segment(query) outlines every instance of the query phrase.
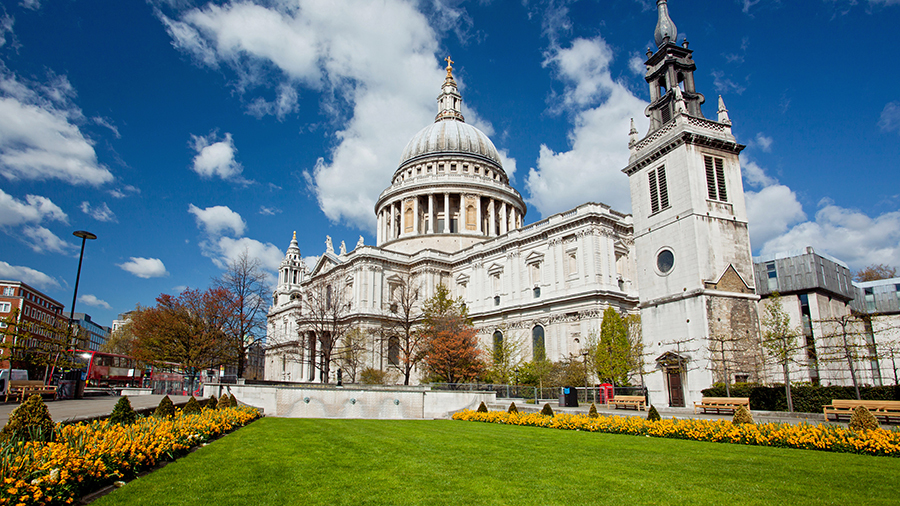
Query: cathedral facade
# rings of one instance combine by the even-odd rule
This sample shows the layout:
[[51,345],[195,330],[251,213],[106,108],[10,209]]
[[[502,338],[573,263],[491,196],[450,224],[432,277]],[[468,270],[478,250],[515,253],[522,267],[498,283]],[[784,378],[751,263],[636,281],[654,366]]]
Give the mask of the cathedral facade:
[[328,238],[325,252],[312,270],[304,266],[295,236],[282,263],[268,320],[266,380],[335,381],[323,376],[322,351],[311,318],[310,300],[319,292],[342,305],[342,321],[364,334],[362,355],[365,366],[387,371],[396,368],[397,356],[389,337],[377,337],[385,322],[396,317],[399,289],[413,281],[424,301],[440,283],[465,302],[484,349],[490,350],[497,339],[517,340],[524,361],[543,353],[553,361],[582,354],[590,335],[599,333],[603,310],[612,307],[622,314],[641,313],[647,385],[653,404],[687,406],[716,379],[714,336],[738,336],[742,342],[728,352],[737,354],[760,334],[739,158],[742,147],[731,134],[731,122],[720,98],[717,120],[705,119],[700,109],[705,97],[694,88],[692,51],[675,41],[676,30],[664,0],[658,0],[657,52],[648,54],[646,79],[650,87],[650,130],[642,139],[632,127],[629,165],[623,170],[631,182],[632,214],[620,212],[600,203],[587,203],[526,226],[522,224],[527,208],[520,194],[510,186],[497,149],[484,133],[465,122],[460,96],[449,59],[435,120],[411,139],[388,186],[379,197],[374,211],[377,219],[376,245],[364,245],[362,238],[350,252],[342,242],[337,252]]

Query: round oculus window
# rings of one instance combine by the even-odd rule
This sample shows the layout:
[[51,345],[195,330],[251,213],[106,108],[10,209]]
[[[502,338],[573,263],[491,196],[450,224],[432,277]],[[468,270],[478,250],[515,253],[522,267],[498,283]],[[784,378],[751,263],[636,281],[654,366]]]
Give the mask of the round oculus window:
[[657,257],[657,267],[659,271],[663,274],[669,273],[672,269],[674,265],[674,255],[671,250],[665,249],[660,252]]

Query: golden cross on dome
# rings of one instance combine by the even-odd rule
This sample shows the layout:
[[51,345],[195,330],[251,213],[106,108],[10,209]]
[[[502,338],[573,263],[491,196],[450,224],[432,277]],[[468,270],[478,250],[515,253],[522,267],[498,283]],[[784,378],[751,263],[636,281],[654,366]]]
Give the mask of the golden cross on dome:
[[447,63],[447,68],[446,66],[447,73],[447,77],[452,77],[451,73],[452,69],[452,63],[454,63],[454,61],[452,61],[449,55],[445,60]]

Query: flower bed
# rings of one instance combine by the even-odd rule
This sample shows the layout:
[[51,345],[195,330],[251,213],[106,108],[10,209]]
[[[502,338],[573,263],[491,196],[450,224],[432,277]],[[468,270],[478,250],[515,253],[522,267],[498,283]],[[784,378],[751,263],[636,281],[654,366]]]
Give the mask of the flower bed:
[[468,409],[452,415],[454,420],[473,421],[619,434],[765,446],[900,457],[900,431],[879,429],[856,432],[836,425],[785,424],[775,423],[734,425],[729,420],[668,419],[652,422],[641,417],[605,416],[590,418],[584,415],[558,414],[552,417],[534,413],[510,413],[499,411],[480,413]]
[[0,443],[0,505],[46,505],[71,504],[80,497],[118,480],[128,479],[166,460],[173,460],[195,446],[249,423],[260,416],[256,408],[241,407],[218,410],[206,410],[198,414],[182,414],[180,410],[171,419],[141,418],[132,425],[111,424],[104,420],[91,422],[56,426],[57,434],[56,442],[8,442]]

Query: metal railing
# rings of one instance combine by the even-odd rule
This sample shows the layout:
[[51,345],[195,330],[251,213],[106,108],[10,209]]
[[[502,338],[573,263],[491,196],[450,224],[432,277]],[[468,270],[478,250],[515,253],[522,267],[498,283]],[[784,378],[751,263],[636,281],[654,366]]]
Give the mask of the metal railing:
[[[495,391],[497,398],[512,399],[521,399],[527,403],[537,403],[558,402],[562,391],[562,387],[548,387],[540,388],[535,386],[479,383],[434,383],[422,385],[435,390],[489,391]],[[592,387],[570,387],[576,390],[579,403],[600,403],[604,398],[598,386]],[[647,389],[643,387],[614,387],[614,395],[640,395],[647,396]]]

